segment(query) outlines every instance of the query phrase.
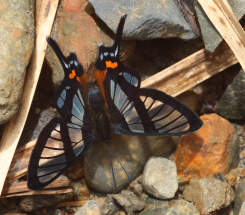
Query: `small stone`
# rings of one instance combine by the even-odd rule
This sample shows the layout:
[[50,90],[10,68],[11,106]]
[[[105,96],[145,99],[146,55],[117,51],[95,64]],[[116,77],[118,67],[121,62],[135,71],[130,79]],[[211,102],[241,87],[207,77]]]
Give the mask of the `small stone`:
[[237,215],[239,212],[241,208],[243,202],[245,202],[245,179],[244,179],[239,183],[237,185],[235,191],[236,191],[236,195],[234,204],[234,208],[233,211],[235,215]]
[[142,184],[145,191],[151,195],[157,198],[164,199],[169,199],[174,197],[176,192],[178,188],[178,181],[177,170],[175,162],[169,160],[164,158],[156,158],[152,157],[147,163],[144,170]]
[[193,179],[190,181],[190,185],[185,188],[184,193],[184,197],[187,201],[191,201],[195,203],[195,205],[201,213],[202,214],[206,214],[211,212],[216,211],[228,206],[233,202],[235,197],[235,193],[228,183],[222,182],[219,180],[212,178],[204,178],[200,179]]
[[28,196],[23,198],[20,202],[19,206],[22,211],[27,212],[31,212],[35,210],[39,209],[43,207],[47,207],[53,205],[54,205],[62,201],[66,198],[66,195],[64,194],[57,194],[55,195],[42,195]]
[[244,215],[245,213],[245,202],[243,202],[241,207],[240,210],[239,214],[237,215]]
[[[93,190],[104,193],[115,193],[121,190],[125,187],[129,185],[131,181],[128,179],[127,175],[121,166],[116,158],[116,155],[126,171],[131,178],[133,180],[139,176],[142,172],[144,165],[146,161],[149,156],[149,149],[147,146],[147,140],[142,137],[121,135],[114,134],[111,139],[110,144],[114,152],[110,154],[108,152],[108,144],[101,142],[97,142],[86,152],[84,162],[84,168],[86,181],[88,186]],[[116,183],[116,188],[113,179],[112,168],[113,167]],[[110,155],[112,160],[112,167],[110,162]]]
[[200,215],[200,213],[196,207],[192,204],[191,203],[181,199],[179,200],[173,200],[169,202],[169,208],[167,210],[165,214],[172,215]]
[[233,169],[225,176],[227,181],[231,186],[235,186],[236,185],[244,178],[245,178],[245,168],[238,167],[240,168]]
[[239,162],[239,145],[236,132],[233,125],[225,119],[214,113],[200,116],[204,123],[203,127],[194,133],[182,136],[179,142],[175,157],[175,161],[178,168],[178,175],[182,178],[188,180],[192,178],[213,177],[217,173],[221,173],[225,176],[232,168],[236,168]]
[[101,210],[100,205],[97,201],[93,200],[92,200],[88,202],[82,207],[78,208],[78,209],[75,214],[76,215],[102,215],[102,214]]
[[127,213],[132,214],[135,212],[143,210],[146,206],[146,203],[144,201],[137,197],[132,195],[116,194],[115,193],[112,197],[115,199],[118,204],[124,208]]
[[228,86],[220,100],[217,109],[220,115],[227,119],[240,120],[245,119],[245,105],[244,107],[245,101],[245,96],[244,98],[245,92],[245,73],[242,69],[234,79],[233,82]]
[[[128,15],[125,25],[124,36],[128,39],[137,40],[146,40],[158,38],[180,38],[186,40],[192,39],[196,38],[196,37],[188,23],[186,21],[176,1],[169,0],[165,0],[164,3],[160,0],[155,0],[150,3],[146,0],[138,0],[134,1],[130,0],[120,0],[116,1],[112,0],[107,0],[106,2],[101,0],[88,0],[93,6],[97,15],[115,32],[117,27],[118,21],[123,14],[127,13]],[[108,5],[113,5],[113,7],[108,7]],[[110,17],[114,17],[113,19]]]

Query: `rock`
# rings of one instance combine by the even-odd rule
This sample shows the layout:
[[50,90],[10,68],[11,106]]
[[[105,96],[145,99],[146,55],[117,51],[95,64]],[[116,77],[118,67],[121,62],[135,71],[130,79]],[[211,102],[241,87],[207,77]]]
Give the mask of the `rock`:
[[105,197],[96,198],[96,201],[99,202],[102,213],[103,214],[110,215],[119,214],[119,210],[118,206],[117,206],[115,201],[112,196],[113,195],[108,195]]
[[[116,1],[110,0],[105,1],[101,0],[88,0],[93,6],[95,10],[96,15],[100,17],[109,27],[111,29],[115,32],[117,27],[118,21],[123,14],[127,13],[128,15],[125,26],[124,34],[124,38],[130,39],[145,40],[153,39],[158,38],[178,38],[186,40],[197,38],[186,21],[180,8],[177,1],[165,0],[164,3],[160,0],[156,0],[150,3],[146,0],[142,1],[120,0]],[[108,5],[113,5],[113,7],[108,7]]]
[[[133,136],[119,135],[113,134],[110,144],[113,149],[113,153],[109,154],[108,149],[108,145],[105,143],[96,143],[86,152],[84,162],[84,169],[86,181],[88,186],[93,190],[104,193],[114,193],[119,191],[123,188],[129,185],[130,181],[127,176],[125,172],[117,160],[116,155],[132,180],[138,177],[142,172],[144,165],[146,161],[149,156],[150,151],[147,145],[147,139],[140,137]],[[113,180],[112,171],[112,167],[113,166],[116,183],[116,188]],[[110,162],[110,155],[112,159],[112,166]]]
[[185,180],[189,180],[190,178],[211,177],[217,173],[221,173],[225,175],[233,168],[237,167],[239,160],[239,144],[237,140],[237,135],[235,131],[234,127],[230,122],[214,113],[200,116],[204,123],[203,127],[194,133],[182,136],[179,142],[175,157],[175,161],[178,168],[178,175]]
[[242,203],[245,202],[245,179],[244,179],[239,183],[238,183],[235,189],[236,193],[236,195],[234,203],[234,210],[233,208],[234,215],[240,214],[239,213],[240,209],[241,211]]
[[66,198],[66,195],[64,194],[58,194],[54,195],[43,195],[27,196],[22,199],[19,204],[20,210],[21,210],[28,213],[41,208],[43,207],[47,207],[58,203],[62,201]]
[[244,177],[245,179],[245,168],[244,168],[238,167],[240,168],[233,169],[226,175],[226,179],[228,183],[232,186],[234,186],[238,184]]
[[34,36],[35,32],[34,25],[34,0],[26,1],[6,0],[2,0],[0,10],[1,17],[0,18],[0,63],[1,67],[0,72],[0,124],[4,124],[6,122],[15,114],[18,109],[19,105],[19,100],[22,94],[26,69],[30,59],[34,46]]
[[169,202],[169,207],[166,211],[165,214],[172,215],[178,214],[179,215],[200,215],[200,213],[196,207],[192,204],[184,200],[180,199],[181,200],[173,200]]
[[200,179],[194,179],[190,180],[190,185],[185,188],[184,192],[184,196],[185,200],[194,202],[196,207],[197,207],[201,214],[206,214],[215,211],[220,210],[220,209],[228,206],[233,202],[235,197],[235,193],[233,189],[231,188],[229,184],[213,178],[204,178]]
[[169,202],[160,200],[152,199],[150,197],[148,201],[147,199],[147,207],[139,214],[142,215],[160,215],[164,214],[169,215],[177,215],[175,214],[182,215],[200,215],[200,213],[196,207],[192,204],[186,201],[181,199],[177,200],[173,200]]
[[243,202],[239,213],[238,215],[244,215],[245,213],[245,202]]
[[234,79],[233,82],[228,86],[220,100],[217,109],[220,115],[227,119],[240,120],[245,119],[245,106],[244,108],[245,98],[244,96],[245,92],[245,73],[242,69]]
[[157,198],[164,199],[169,199],[174,197],[176,192],[178,188],[178,180],[176,164],[174,162],[164,158],[152,158],[146,163],[144,171],[142,181],[143,189],[148,193],[153,196]]
[[76,215],[102,215],[101,209],[99,203],[97,201],[93,200],[91,200],[82,207],[78,208],[78,209],[75,214]]
[[146,207],[146,203],[144,201],[137,197],[132,195],[115,194],[112,196],[119,205],[124,208],[125,211],[130,214],[134,214],[134,212],[140,211],[144,209]]
[[[209,51],[214,52],[214,51],[221,42],[223,39],[218,32],[209,19],[206,14],[198,3],[196,1],[195,7],[198,19],[202,33],[205,45],[205,48]],[[239,21],[243,16],[245,13],[244,0],[239,0],[234,2],[233,0],[229,0],[226,2],[228,2],[232,9],[232,10],[236,16],[236,17]]]

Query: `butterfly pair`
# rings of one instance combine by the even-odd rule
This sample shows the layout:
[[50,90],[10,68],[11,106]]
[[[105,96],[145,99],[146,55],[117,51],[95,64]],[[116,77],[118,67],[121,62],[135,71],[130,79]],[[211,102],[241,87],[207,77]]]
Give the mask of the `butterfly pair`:
[[51,38],[47,38],[48,43],[52,47],[64,69],[65,75],[64,79],[54,96],[56,107],[62,117],[53,118],[45,127],[41,132],[31,156],[28,171],[28,187],[31,189],[40,189],[48,185],[61,175],[78,157],[85,153],[89,146],[98,141],[103,141],[109,144],[111,136],[114,133],[125,135],[148,136],[170,136],[187,134],[195,131],[201,127],[203,123],[199,117],[188,107],[176,99],[159,90],[140,88],[141,80],[139,74],[134,70],[123,65],[119,60],[119,56],[122,34],[126,16],[125,14],[121,19],[117,30],[115,42],[113,46],[109,47],[100,46],[96,72],[97,78],[95,83],[88,83],[82,66],[79,62],[75,53],[71,53],[68,57],[65,57],[56,42]]

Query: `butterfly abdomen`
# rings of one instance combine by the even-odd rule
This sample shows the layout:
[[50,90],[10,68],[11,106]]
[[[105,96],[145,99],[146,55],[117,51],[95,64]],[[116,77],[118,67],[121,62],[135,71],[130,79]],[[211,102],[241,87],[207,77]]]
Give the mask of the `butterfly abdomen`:
[[89,83],[88,100],[89,106],[91,110],[92,115],[95,126],[97,136],[97,140],[98,139],[102,141],[108,141],[110,137],[111,133],[111,128],[109,116],[107,113],[107,110],[105,105],[105,101],[101,91],[98,87],[98,86],[91,82]]

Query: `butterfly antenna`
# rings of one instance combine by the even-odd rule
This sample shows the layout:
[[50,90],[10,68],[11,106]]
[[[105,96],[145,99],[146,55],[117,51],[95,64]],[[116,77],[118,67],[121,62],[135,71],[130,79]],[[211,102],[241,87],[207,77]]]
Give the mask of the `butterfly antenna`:
[[124,14],[121,18],[117,29],[115,42],[113,46],[116,47],[117,45],[119,50],[120,48],[121,42],[123,30],[125,22],[127,15],[128,14]]
[[126,174],[129,180],[132,181],[131,177],[130,176],[126,170],[123,166],[120,160],[117,156],[113,149],[112,149],[110,144],[109,143],[109,148],[110,150],[116,158],[118,162]]
[[[117,183],[116,182],[114,170],[112,161],[111,152],[111,148],[112,147],[108,147],[108,149],[110,160],[111,168],[113,179],[114,184],[115,188],[117,187]],[[109,141],[108,144],[110,146]]]

